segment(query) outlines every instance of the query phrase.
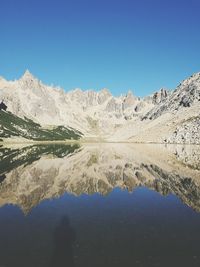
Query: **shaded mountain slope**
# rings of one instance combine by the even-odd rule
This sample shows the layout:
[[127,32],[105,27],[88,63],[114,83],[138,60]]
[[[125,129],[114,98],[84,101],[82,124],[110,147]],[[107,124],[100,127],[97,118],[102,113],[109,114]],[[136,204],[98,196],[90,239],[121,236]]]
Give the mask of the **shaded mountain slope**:
[[72,139],[77,140],[82,137],[82,133],[71,128],[69,128],[62,126],[58,126],[54,127],[51,129],[46,129],[41,127],[40,124],[36,123],[31,120],[27,118],[21,118],[9,112],[6,112],[1,110],[0,113],[0,138],[22,137],[28,139],[39,141],[57,140],[61,140]]

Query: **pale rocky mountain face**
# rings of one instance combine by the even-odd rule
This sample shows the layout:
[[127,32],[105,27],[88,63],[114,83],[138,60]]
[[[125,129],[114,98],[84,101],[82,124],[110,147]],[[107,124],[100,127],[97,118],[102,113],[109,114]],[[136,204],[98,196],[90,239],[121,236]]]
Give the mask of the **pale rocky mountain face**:
[[193,75],[189,78],[185,80],[167,97],[158,105],[148,113],[146,115],[147,118],[154,119],[162,115],[163,113],[171,111],[171,112],[175,112],[179,110],[184,107],[187,108],[191,107],[196,104],[200,106],[200,73],[198,73]]
[[57,198],[67,192],[75,195],[99,193],[105,195],[109,194],[116,187],[132,192],[136,187],[143,186],[156,191],[163,195],[171,194],[175,194],[186,204],[200,212],[200,183],[199,179],[200,171],[198,164],[200,157],[200,150],[194,146],[186,147],[166,146],[162,145],[122,144],[104,144],[97,145],[88,144],[81,147],[77,145],[51,145],[47,146],[43,145],[37,146],[8,148],[4,147],[0,149],[0,163],[4,176],[0,172],[0,206],[10,203],[20,206],[26,214],[35,206],[45,199]]
[[8,110],[21,117],[25,116],[34,120],[44,126],[49,125],[64,125],[73,127],[82,131],[87,136],[104,136],[112,130],[118,125],[123,125],[128,120],[140,116],[150,109],[154,106],[153,101],[140,100],[130,92],[125,96],[117,97],[113,97],[107,89],[103,89],[99,92],[93,91],[82,91],[81,89],[77,89],[67,92],[59,88],[55,88],[45,85],[31,74],[28,70],[19,80],[13,81],[7,81],[3,79],[0,79],[0,99],[4,100],[8,107]]
[[191,134],[186,140],[175,136],[178,127],[183,127],[185,120],[199,117],[200,97],[200,76],[199,72],[183,82],[172,92],[162,88],[161,90],[145,98],[139,98],[134,96],[130,90],[125,96],[115,97],[105,88],[98,92],[92,90],[84,91],[77,89],[67,92],[61,89],[45,85],[31,74],[28,70],[19,80],[14,81],[10,81],[0,78],[0,100],[3,99],[11,112],[18,116],[23,117],[25,116],[46,127],[54,125],[60,125],[69,126],[82,132],[86,138],[92,138],[111,141],[157,142],[179,142],[195,143],[199,137],[191,138]]

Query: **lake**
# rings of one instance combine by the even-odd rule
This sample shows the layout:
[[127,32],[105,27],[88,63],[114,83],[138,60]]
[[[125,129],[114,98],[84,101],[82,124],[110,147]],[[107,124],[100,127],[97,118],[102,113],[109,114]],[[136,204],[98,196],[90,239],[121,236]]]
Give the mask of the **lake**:
[[0,147],[0,267],[47,267],[58,266],[79,267],[116,267],[120,266],[141,267],[162,266],[191,267],[200,266],[200,146],[195,146],[140,144],[76,144],[10,145]]

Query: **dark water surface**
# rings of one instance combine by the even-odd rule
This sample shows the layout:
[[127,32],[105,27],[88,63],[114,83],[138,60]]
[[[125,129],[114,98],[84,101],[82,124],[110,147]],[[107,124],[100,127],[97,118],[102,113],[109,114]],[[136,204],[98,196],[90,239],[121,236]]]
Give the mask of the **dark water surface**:
[[0,182],[0,267],[7,267],[78,266],[145,266],[184,266],[191,267],[200,266],[200,188],[199,147],[170,147],[143,145],[114,145],[102,144],[85,146],[71,145],[66,146],[58,145],[5,148],[0,149]]

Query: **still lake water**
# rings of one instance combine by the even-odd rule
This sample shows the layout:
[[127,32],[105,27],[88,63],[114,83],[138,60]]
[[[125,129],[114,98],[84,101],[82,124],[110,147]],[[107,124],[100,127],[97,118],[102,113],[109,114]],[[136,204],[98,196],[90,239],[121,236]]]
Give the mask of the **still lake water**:
[[52,266],[85,267],[102,266],[108,267],[135,266],[143,267],[160,266],[184,266],[191,267],[200,266],[200,146],[172,146],[150,145],[114,144],[69,145],[55,144],[53,145],[38,145],[24,147],[14,146],[0,148],[0,267],[41,267]]

